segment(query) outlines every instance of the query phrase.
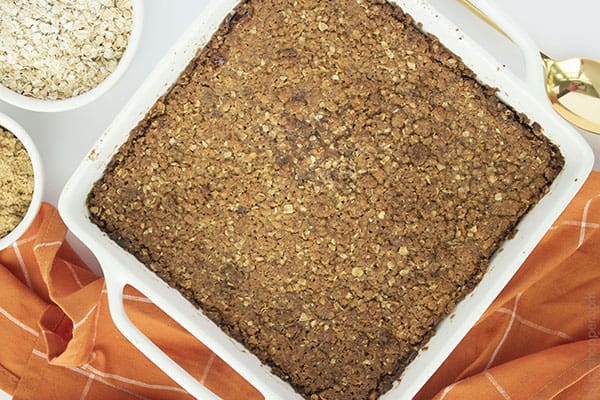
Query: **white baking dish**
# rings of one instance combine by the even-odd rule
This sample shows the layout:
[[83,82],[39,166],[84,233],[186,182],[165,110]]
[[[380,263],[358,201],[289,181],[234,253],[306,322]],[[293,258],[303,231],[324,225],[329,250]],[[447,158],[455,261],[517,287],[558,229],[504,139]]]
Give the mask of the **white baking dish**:
[[[240,344],[227,336],[209,319],[132,256],[123,250],[90,222],[85,202],[94,182],[101,177],[107,164],[131,131],[154,103],[178,77],[199,48],[205,45],[225,17],[239,1],[235,0],[206,1],[206,9],[164,59],[108,129],[76,171],[64,189],[59,202],[60,212],[68,226],[97,256],[107,281],[110,310],[116,325],[128,339],[177,382],[197,398],[210,399],[217,398],[155,346],[130,321],[124,312],[122,291],[125,285],[131,285],[143,293],[196,337],[208,346],[261,392],[266,399],[301,399],[290,386],[274,375]],[[543,235],[577,192],[592,169],[593,153],[577,132],[554,114],[544,96],[542,82],[542,67],[535,47],[528,38],[484,0],[473,1],[497,22],[520,46],[526,59],[527,79],[523,81],[505,69],[493,57],[423,0],[396,0],[400,6],[452,51],[462,57],[466,64],[476,72],[481,81],[499,89],[498,95],[501,99],[543,126],[547,136],[560,147],[566,162],[565,167],[552,186],[550,192],[527,215],[520,223],[515,237],[505,242],[493,259],[481,283],[457,307],[452,318],[445,318],[428,345],[405,370],[400,380],[380,399],[387,400],[410,399],[437,369],[507,283]]]

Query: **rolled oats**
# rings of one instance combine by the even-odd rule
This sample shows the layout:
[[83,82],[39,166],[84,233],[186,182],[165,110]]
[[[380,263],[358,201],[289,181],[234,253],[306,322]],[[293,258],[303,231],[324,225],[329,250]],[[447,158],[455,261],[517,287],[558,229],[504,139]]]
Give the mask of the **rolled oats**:
[[126,48],[132,27],[132,9],[131,0],[55,0],[51,1],[27,0],[12,1],[0,0],[0,80],[0,84],[20,94],[34,98],[55,100],[77,96],[90,90],[106,79],[109,74],[114,71]]

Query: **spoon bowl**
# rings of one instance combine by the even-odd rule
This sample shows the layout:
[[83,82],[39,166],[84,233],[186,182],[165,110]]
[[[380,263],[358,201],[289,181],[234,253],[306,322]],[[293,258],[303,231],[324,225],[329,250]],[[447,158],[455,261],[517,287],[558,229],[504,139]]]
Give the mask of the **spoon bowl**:
[[[540,52],[544,68],[545,91],[555,111],[567,121],[580,128],[596,134],[600,134],[600,61],[582,57],[563,60],[554,60],[542,52]],[[513,42],[511,37],[486,14],[482,11],[469,0],[460,0],[460,2],[490,26]]]
[[587,58],[575,58],[557,61],[541,53],[545,69],[545,81],[546,91],[553,107],[563,118],[584,129],[596,133],[600,133],[600,62]]

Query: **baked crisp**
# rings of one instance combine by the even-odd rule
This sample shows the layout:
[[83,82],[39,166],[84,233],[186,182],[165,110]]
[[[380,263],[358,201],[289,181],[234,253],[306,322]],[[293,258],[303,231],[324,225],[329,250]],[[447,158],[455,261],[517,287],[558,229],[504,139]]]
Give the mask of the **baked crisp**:
[[161,98],[133,131],[90,194],[88,202],[93,222],[180,292],[308,399],[346,400],[373,399],[387,390],[432,334],[436,326],[481,279],[490,258],[527,210],[542,197],[564,164],[558,149],[495,97],[493,90],[479,84],[465,65],[434,38],[422,34],[401,10],[381,0],[252,0],[240,4],[165,97]]

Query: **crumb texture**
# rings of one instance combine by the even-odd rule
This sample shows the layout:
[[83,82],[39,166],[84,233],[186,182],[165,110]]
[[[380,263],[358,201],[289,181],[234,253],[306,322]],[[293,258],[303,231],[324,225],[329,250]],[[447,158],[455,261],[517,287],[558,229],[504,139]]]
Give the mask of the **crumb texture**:
[[373,399],[385,392],[432,333],[436,326],[479,281],[491,256],[526,211],[541,198],[563,165],[558,150],[495,97],[493,90],[478,84],[463,63],[434,39],[419,32],[407,15],[382,0],[254,0],[242,3],[166,95],[135,128],[87,199],[93,221],[125,248],[192,301],[229,334],[240,341],[308,399],[336,400]]
[[24,146],[12,133],[1,127],[0,128],[0,239],[6,236],[15,229],[24,217],[29,207],[33,193],[34,183],[33,169],[30,158]]

